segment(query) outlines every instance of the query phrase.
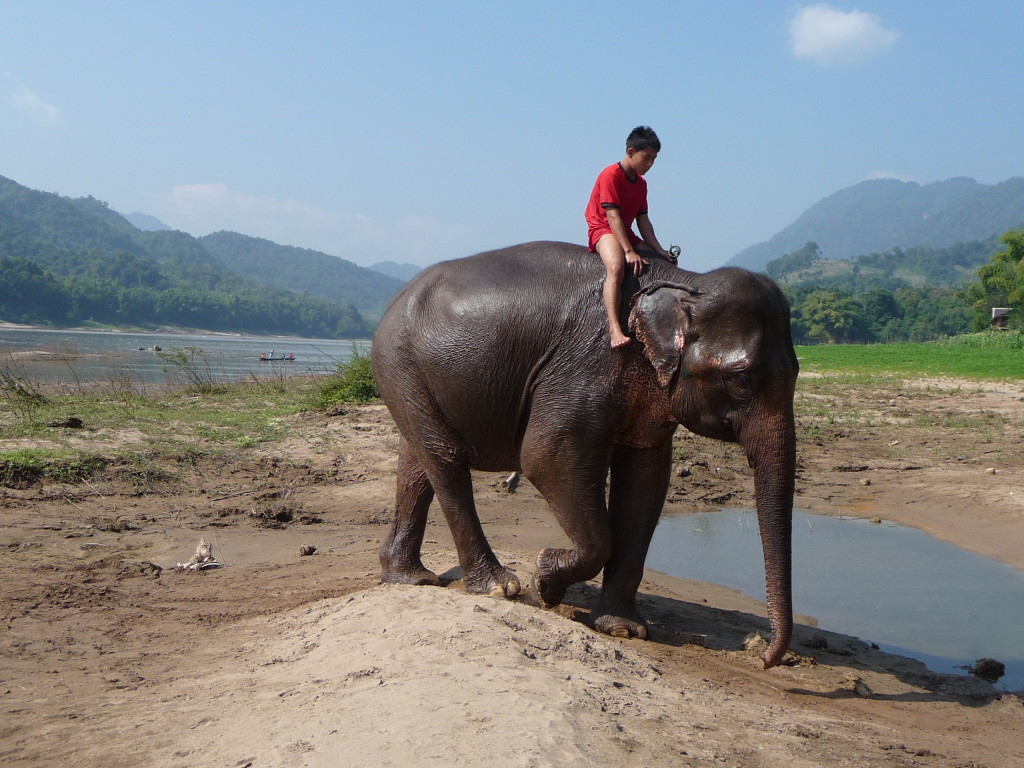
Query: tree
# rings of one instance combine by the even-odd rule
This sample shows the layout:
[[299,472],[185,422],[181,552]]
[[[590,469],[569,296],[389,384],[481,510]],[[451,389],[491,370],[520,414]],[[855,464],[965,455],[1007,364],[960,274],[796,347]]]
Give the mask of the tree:
[[823,259],[817,242],[810,241],[805,243],[803,249],[786,254],[779,258],[769,262],[765,268],[765,273],[774,279],[778,279],[785,275],[802,271],[811,267],[814,262]]
[[989,327],[991,322],[991,307],[1008,307],[1014,310],[1009,317],[1011,325],[1024,328],[1024,242],[1024,229],[1008,230],[999,239],[1007,248],[994,254],[989,263],[977,269],[975,273],[981,282],[971,284],[964,292],[973,312],[973,326],[975,330],[982,330]]
[[22,258],[11,258],[0,256],[0,318],[16,322],[33,322],[60,323],[66,320],[71,304],[70,297],[63,287],[51,274],[32,262]]
[[840,295],[836,290],[814,290],[807,295],[799,308],[799,318],[808,339],[821,343],[832,343],[865,339],[858,339],[859,331],[863,332],[863,316],[862,308],[855,299],[848,295]]
[[869,337],[866,341],[890,341],[887,335],[891,334],[894,326],[894,322],[902,318],[903,312],[894,294],[890,291],[876,288],[864,292],[856,296],[863,310],[863,316],[866,324]]

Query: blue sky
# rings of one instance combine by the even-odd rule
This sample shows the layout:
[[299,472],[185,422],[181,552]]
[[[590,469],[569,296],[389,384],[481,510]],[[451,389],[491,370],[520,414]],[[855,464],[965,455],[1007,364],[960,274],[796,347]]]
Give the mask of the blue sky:
[[869,178],[887,176],[924,183],[965,175],[989,184],[1024,175],[1024,61],[1019,2],[942,3],[918,1],[807,3],[724,0],[681,2],[258,2],[67,2],[7,0],[0,10],[0,174],[29,187],[73,197],[92,195],[121,212],[143,211],[196,236],[225,229],[328,252],[365,266],[384,259],[423,264],[533,239],[586,241],[583,208],[598,170],[623,156],[625,135],[638,123],[656,128],[664,147],[648,178],[652,221],[662,242],[682,245],[684,265],[701,270],[719,266],[745,247],[769,238],[824,196]]

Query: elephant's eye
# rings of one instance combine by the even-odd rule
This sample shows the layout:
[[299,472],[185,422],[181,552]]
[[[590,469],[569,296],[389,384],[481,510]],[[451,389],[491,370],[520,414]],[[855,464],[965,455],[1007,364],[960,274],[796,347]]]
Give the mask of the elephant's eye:
[[725,383],[727,392],[732,399],[739,401],[745,401],[750,399],[753,394],[749,377],[745,374],[741,373],[737,373],[731,375],[726,378]]

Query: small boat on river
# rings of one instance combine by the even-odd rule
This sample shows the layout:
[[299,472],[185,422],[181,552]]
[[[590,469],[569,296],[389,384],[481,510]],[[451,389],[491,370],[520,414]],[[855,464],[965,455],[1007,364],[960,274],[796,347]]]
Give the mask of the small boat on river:
[[259,360],[262,362],[280,361],[287,362],[294,362],[296,359],[294,354],[292,353],[278,355],[277,356],[273,350],[269,353],[263,352],[260,353]]

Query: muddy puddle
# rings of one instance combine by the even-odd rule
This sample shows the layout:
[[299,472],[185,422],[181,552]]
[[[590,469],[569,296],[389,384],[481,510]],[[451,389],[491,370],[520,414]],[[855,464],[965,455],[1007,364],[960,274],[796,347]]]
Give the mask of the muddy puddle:
[[[918,530],[890,523],[794,512],[793,529],[794,611],[816,618],[822,629],[855,636],[888,652],[916,658],[936,672],[962,674],[979,659],[990,658],[1003,663],[1007,672],[994,685],[1008,691],[1024,690],[1024,572],[955,547]],[[765,598],[763,562],[756,515],[752,510],[726,509],[715,512],[667,516],[661,520],[652,543],[647,566],[673,576],[701,580],[732,587],[760,600]]]

